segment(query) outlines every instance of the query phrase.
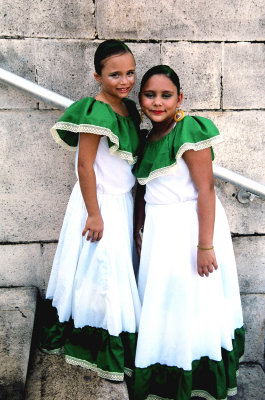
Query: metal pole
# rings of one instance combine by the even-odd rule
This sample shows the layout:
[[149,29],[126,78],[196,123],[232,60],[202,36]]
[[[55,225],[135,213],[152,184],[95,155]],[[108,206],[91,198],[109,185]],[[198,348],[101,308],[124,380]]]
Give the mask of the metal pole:
[[[0,68],[0,81],[22,91],[23,92],[37,98],[42,101],[50,104],[56,107],[61,109],[65,109],[69,107],[74,101],[42,87],[15,74]],[[223,167],[214,164],[213,166],[214,176],[218,178],[231,183],[235,185],[245,189],[246,191],[265,198],[265,185],[259,183],[242,175],[236,173]]]
[[7,71],[1,68],[0,69],[0,81],[13,87],[42,101],[50,104],[61,109],[65,109],[69,107],[73,102],[71,99],[67,98],[49,90],[37,84],[23,78],[13,73]]
[[231,183],[244,189],[248,192],[255,194],[257,196],[265,197],[265,185],[259,183],[251,179],[220,166],[213,164],[213,172],[215,177]]

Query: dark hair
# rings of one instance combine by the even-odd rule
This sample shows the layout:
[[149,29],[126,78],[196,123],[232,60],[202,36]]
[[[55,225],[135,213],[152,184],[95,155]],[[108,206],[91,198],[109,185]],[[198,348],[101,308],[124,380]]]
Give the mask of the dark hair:
[[122,54],[127,53],[127,52],[133,55],[131,51],[127,45],[121,41],[113,39],[111,39],[103,42],[99,45],[95,53],[94,57],[94,61],[95,71],[101,76],[102,66],[103,68],[102,61],[105,59],[113,55]]
[[168,77],[176,87],[179,95],[180,91],[180,85],[179,78],[175,71],[173,69],[166,65],[157,65],[148,70],[144,75],[141,81],[140,88],[140,93],[141,93],[144,86],[147,81],[154,75],[164,75]]

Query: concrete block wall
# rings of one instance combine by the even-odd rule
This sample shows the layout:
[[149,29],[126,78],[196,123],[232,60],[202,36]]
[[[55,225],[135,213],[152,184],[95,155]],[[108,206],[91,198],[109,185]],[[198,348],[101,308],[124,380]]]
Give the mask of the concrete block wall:
[[[183,109],[190,114],[202,115],[212,118],[224,136],[224,142],[215,148],[216,163],[265,184],[264,130],[265,116],[264,68],[265,60],[265,16],[263,0],[237,0],[224,1],[210,0],[206,3],[200,0],[177,2],[173,0],[162,0],[158,3],[150,0],[132,2],[128,0],[94,0],[69,2],[32,0],[7,0],[1,5],[0,24],[0,66],[74,100],[97,92],[97,85],[93,77],[93,57],[95,49],[101,40],[112,38],[124,39],[133,51],[137,64],[137,81],[132,97],[137,101],[137,92],[142,74],[150,67],[159,63],[170,64],[179,74],[184,95]],[[76,178],[74,172],[74,154],[61,149],[50,136],[49,130],[62,112],[0,83],[1,176],[0,239],[0,286],[36,286],[44,294],[67,202]],[[248,204],[239,203],[236,197],[238,188],[216,179],[216,190],[226,210],[234,240],[247,332],[246,362],[264,366],[264,320],[265,284],[264,280],[265,202],[259,198]]]

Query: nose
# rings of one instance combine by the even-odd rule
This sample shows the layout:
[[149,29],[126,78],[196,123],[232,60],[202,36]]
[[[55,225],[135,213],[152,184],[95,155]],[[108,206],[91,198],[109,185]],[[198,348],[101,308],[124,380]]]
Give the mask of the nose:
[[160,96],[156,96],[154,99],[154,105],[159,106],[162,104],[162,100]]
[[128,82],[128,76],[126,75],[122,75],[120,79],[120,83],[123,84],[127,84]]

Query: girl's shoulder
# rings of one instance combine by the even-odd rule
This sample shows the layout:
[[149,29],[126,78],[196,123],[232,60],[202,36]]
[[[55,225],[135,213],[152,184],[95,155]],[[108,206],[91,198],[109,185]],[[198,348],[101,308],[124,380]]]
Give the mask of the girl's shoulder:
[[85,97],[74,102],[65,112],[58,121],[66,121],[70,120],[72,122],[79,124],[88,124],[86,123],[92,124],[92,121],[112,121],[114,112],[109,105],[92,97]]
[[89,121],[90,124],[94,124],[106,126],[106,124],[112,124],[117,120],[125,120],[131,118],[135,124],[135,125],[139,126],[140,122],[140,118],[139,113],[137,109],[136,104],[133,100],[126,98],[122,101],[125,103],[129,115],[126,117],[114,112],[109,104],[103,102],[92,97],[85,97],[73,103],[65,112],[59,120],[59,121],[69,119],[74,120],[80,123],[86,123]]
[[185,151],[190,150],[198,151],[210,147],[212,154],[212,160],[214,157],[212,146],[222,141],[222,139],[216,126],[212,121],[204,117],[187,115],[173,127],[169,134],[154,142],[149,142],[146,139],[142,148],[141,156],[135,170],[135,174],[138,179],[139,183],[144,184],[155,177],[168,174],[173,166],[176,166],[179,159],[181,158]]
[[[130,113],[129,117],[124,117],[114,112],[108,104],[91,97],[86,97],[74,102],[65,112],[58,121],[51,129],[54,140],[68,150],[76,150],[78,143],[79,133],[85,133],[94,134],[107,137],[110,152],[124,158],[131,164],[136,163],[136,155],[139,141],[138,137],[137,126]],[[129,101],[131,108],[132,106],[131,101]]]
[[198,116],[193,116],[187,115],[174,127],[175,133],[174,138],[175,145],[180,145],[181,146],[187,143],[193,144],[194,150],[199,150],[198,146],[203,143],[205,147],[210,147],[206,144],[212,145],[217,139],[218,143],[221,139],[219,131],[215,124],[209,119],[204,117]]

